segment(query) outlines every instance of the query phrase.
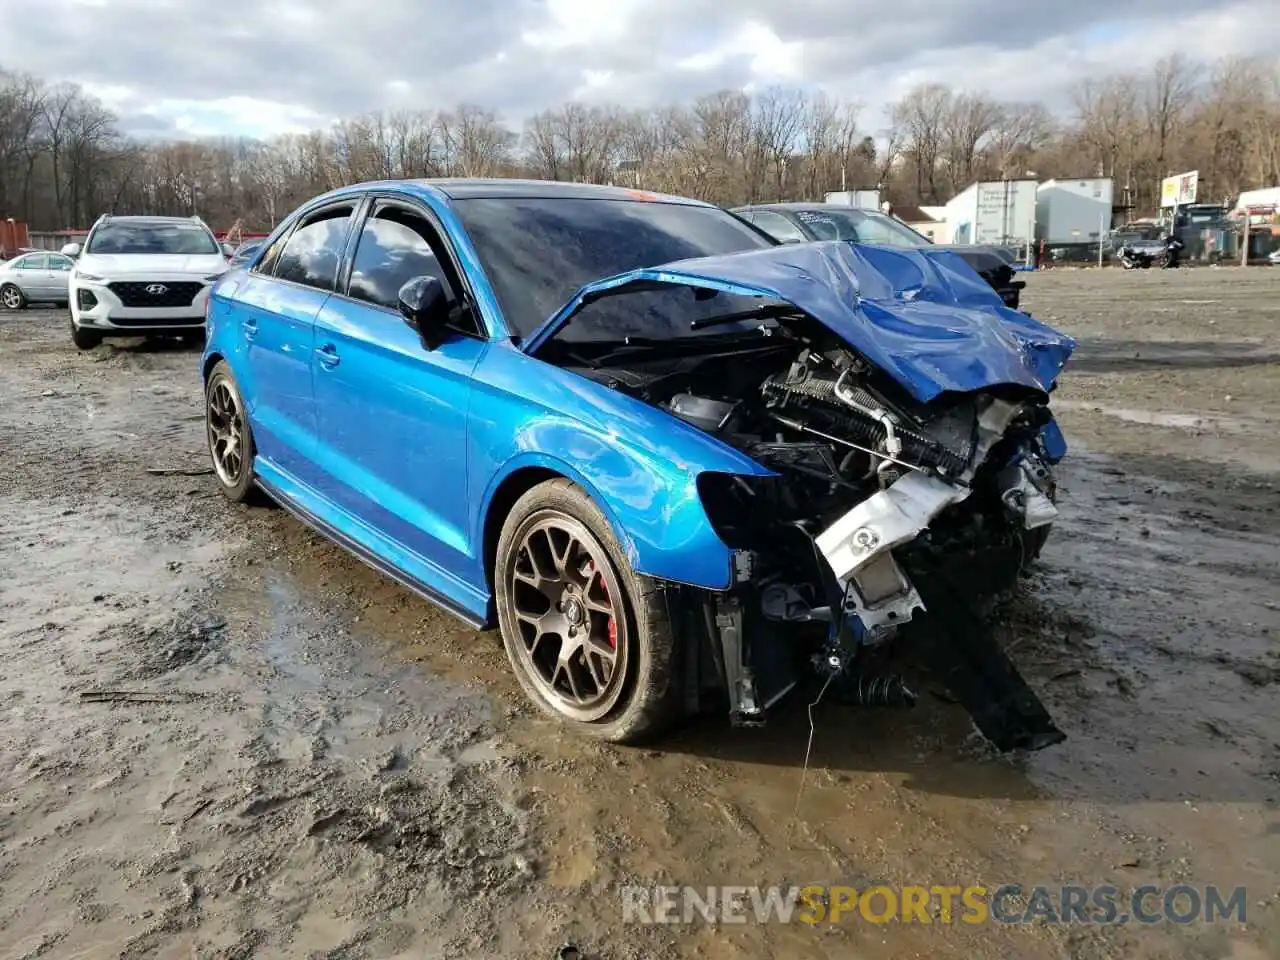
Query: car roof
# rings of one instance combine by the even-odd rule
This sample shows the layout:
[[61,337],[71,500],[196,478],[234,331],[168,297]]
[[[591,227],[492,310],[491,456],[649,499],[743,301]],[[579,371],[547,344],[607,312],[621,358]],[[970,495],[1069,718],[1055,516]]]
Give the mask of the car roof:
[[188,217],[151,215],[111,215],[105,219],[103,223],[120,223],[142,225],[163,225],[184,224],[206,226],[202,221]]
[[781,202],[779,203],[749,204],[733,208],[734,211],[751,210],[817,211],[846,210],[854,210],[864,213],[873,213],[877,211],[869,211],[854,207],[849,207],[839,204],[831,204],[819,202]]
[[694,199],[616,186],[527,179],[481,178],[431,178],[422,179],[370,181],[340,188],[325,196],[335,198],[346,194],[363,192],[373,189],[384,189],[418,195],[434,194],[447,200],[457,200],[487,198],[514,199],[544,198],[549,199],[590,199],[657,202],[709,207],[714,205]]

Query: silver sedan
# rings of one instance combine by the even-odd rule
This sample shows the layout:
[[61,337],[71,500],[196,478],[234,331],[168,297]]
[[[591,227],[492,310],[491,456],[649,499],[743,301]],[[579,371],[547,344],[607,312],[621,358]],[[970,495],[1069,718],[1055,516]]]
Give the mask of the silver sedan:
[[66,304],[69,297],[69,282],[73,261],[62,253],[44,252],[28,252],[0,265],[0,307],[11,310],[19,310],[34,302]]

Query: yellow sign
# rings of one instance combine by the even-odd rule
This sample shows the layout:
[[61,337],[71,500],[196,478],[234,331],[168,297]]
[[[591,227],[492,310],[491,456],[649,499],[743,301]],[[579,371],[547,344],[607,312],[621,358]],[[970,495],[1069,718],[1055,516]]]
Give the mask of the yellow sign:
[[1196,202],[1198,183],[1198,170],[1165,178],[1161,185],[1161,208],[1186,205]]

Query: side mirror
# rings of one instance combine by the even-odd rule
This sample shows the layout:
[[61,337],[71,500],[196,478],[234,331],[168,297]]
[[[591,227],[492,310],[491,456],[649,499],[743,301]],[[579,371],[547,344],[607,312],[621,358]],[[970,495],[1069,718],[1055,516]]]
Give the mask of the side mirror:
[[79,256],[81,252],[81,245],[75,242],[71,242],[64,245],[59,251],[64,255],[73,258],[75,258]]
[[233,256],[236,250],[235,246],[229,243],[222,243],[221,248],[224,256],[229,259]]
[[435,350],[444,340],[450,316],[450,310],[443,284],[435,276],[425,275],[407,281],[399,290],[398,303],[400,311],[406,322],[417,331],[425,348],[429,350]]

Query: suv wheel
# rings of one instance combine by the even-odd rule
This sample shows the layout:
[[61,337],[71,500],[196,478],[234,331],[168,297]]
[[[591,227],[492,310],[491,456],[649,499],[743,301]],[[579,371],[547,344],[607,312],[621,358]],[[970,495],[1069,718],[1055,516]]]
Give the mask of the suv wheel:
[[103,339],[102,334],[96,331],[78,327],[72,320],[71,325],[71,335],[74,345],[81,350],[90,350],[100,345]]

